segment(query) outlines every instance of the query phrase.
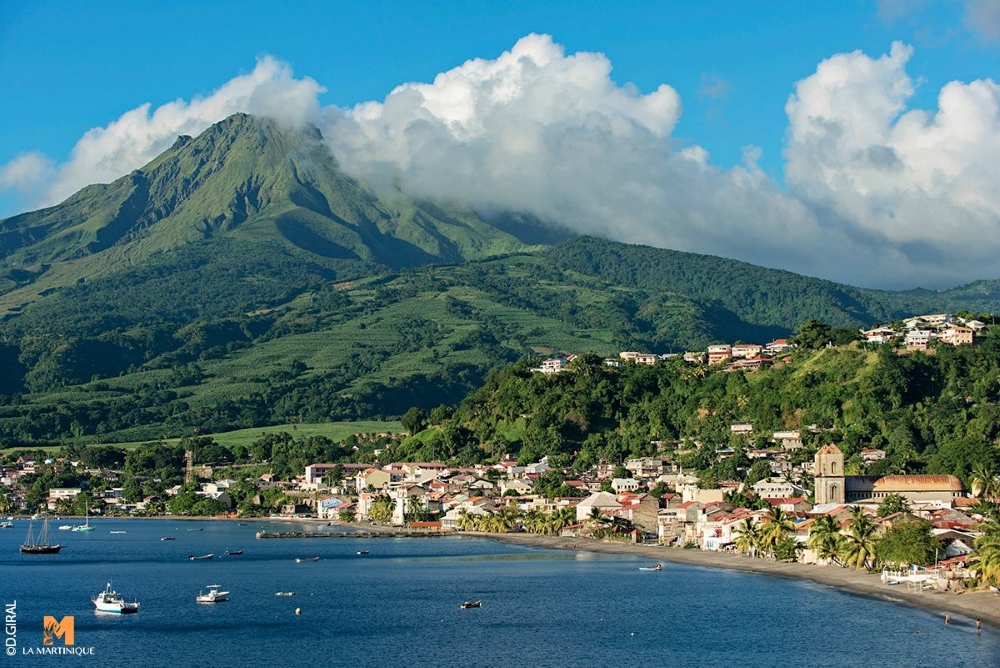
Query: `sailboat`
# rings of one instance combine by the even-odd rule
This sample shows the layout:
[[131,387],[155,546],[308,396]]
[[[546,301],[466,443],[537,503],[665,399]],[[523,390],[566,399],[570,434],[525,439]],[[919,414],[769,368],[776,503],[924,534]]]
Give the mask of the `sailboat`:
[[72,531],[77,532],[87,532],[94,531],[96,528],[89,526],[89,501],[85,507],[85,524],[76,526],[72,528]]
[[57,554],[61,549],[61,544],[51,545],[49,541],[48,517],[44,518],[43,528],[36,542],[33,533],[33,521],[29,521],[29,528],[27,536],[24,543],[20,547],[20,552],[27,554]]

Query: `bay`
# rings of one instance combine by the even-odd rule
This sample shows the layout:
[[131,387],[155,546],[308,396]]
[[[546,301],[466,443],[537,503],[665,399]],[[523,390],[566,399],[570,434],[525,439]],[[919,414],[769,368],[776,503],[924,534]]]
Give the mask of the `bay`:
[[[438,666],[1000,666],[1000,632],[990,628],[977,636],[972,620],[954,616],[947,627],[939,614],[838,591],[817,584],[724,570],[665,564],[662,572],[639,571],[648,561],[632,556],[546,550],[465,537],[423,538],[255,539],[256,530],[300,530],[312,527],[286,523],[98,519],[91,533],[51,531],[64,548],[60,555],[22,555],[17,552],[27,530],[26,520],[0,531],[0,603],[16,602],[18,654],[5,665],[112,665],[125,661],[145,666]],[[74,616],[75,647],[93,648],[93,656],[27,656],[23,648],[42,646],[42,618]],[[89,600],[109,582],[126,597],[142,603],[138,615],[98,615]],[[232,594],[227,603],[200,606],[194,599],[207,585],[218,583]],[[464,600],[483,600],[482,609],[460,609]],[[215,553],[213,560],[190,561],[187,556]],[[295,591],[295,597],[275,597],[278,591]],[[296,563],[295,559],[315,556],[320,561]],[[243,556],[225,556],[226,550],[242,550]]]

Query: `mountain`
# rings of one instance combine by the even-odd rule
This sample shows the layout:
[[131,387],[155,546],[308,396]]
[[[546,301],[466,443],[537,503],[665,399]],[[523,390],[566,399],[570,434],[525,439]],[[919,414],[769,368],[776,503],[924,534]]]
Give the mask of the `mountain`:
[[[516,237],[517,221],[512,219],[508,230],[485,222],[469,209],[408,200],[400,195],[386,199],[341,173],[315,129],[291,130],[270,121],[239,113],[213,126],[196,138],[180,136],[174,146],[144,167],[110,184],[89,186],[57,206],[0,221],[0,310],[16,309],[52,290],[139,267],[184,267],[187,258],[196,256],[203,276],[217,275],[241,281],[270,271],[282,278],[291,267],[330,278],[433,263],[453,263],[525,249],[527,245]],[[250,272],[240,268],[246,258],[265,261]],[[276,266],[265,266],[272,257]]]
[[866,290],[721,258],[577,237],[512,211],[485,217],[461,204],[410,200],[402,194],[378,192],[344,175],[314,129],[293,130],[250,116],[236,114],[194,138],[183,137],[150,164],[110,184],[89,186],[59,205],[0,222],[0,443],[39,443],[71,437],[84,440],[137,440],[276,423],[398,416],[414,405],[453,404],[480,385],[490,370],[529,356],[559,351],[610,354],[626,349],[663,353],[702,348],[719,341],[765,341],[787,335],[810,317],[841,327],[867,326],[923,312],[1000,310],[1000,283],[986,280],[944,292]]

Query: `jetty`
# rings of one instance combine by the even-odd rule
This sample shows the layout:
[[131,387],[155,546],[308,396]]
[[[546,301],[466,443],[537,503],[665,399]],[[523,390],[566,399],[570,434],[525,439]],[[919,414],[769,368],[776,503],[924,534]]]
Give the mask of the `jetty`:
[[360,539],[436,537],[452,534],[438,531],[433,532],[418,530],[416,531],[381,532],[356,531],[352,532],[343,531],[331,532],[317,532],[287,531],[277,532],[259,531],[255,534],[257,539],[301,538],[349,538]]

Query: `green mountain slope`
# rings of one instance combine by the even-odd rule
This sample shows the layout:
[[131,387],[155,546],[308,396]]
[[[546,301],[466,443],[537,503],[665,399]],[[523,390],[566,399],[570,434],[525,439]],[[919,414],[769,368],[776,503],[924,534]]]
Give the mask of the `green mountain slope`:
[[[284,257],[303,264],[303,269],[358,275],[374,267],[394,268],[481,258],[526,248],[514,235],[479,219],[472,210],[409,201],[400,196],[389,202],[342,174],[315,131],[283,129],[273,122],[239,114],[215,125],[196,138],[182,137],[166,152],[141,169],[108,185],[91,185],[57,206],[0,221],[0,308],[15,309],[52,290],[148,264],[170,267],[174,263],[184,264],[188,255],[199,255],[205,264],[203,281],[211,280],[214,262],[232,270],[244,258]],[[261,276],[260,266],[233,277]]]
[[528,356],[556,351],[610,355],[626,349],[663,353],[702,348],[715,341],[765,341],[788,335],[809,317],[844,327],[865,326],[920,313],[962,310],[1000,311],[1000,281],[982,281],[945,292],[865,290],[719,258],[568,236],[513,212],[484,219],[467,207],[383,196],[344,176],[313,131],[289,131],[269,122],[237,114],[195,138],[184,138],[143,168],[111,184],[87,187],[60,205],[0,222],[0,444],[47,442],[63,438],[135,440],[286,422],[398,417],[410,407],[454,403],[481,384],[489,370]]

